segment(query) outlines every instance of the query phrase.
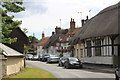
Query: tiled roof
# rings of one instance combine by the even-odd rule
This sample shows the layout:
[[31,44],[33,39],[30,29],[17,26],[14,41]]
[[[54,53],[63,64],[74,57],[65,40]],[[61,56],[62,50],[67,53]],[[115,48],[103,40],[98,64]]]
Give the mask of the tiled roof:
[[59,41],[59,37],[61,34],[65,34],[69,31],[66,29],[62,29],[64,30],[60,30],[57,34],[52,35],[46,43],[43,48],[45,49],[51,46],[55,46],[55,43]]
[[62,39],[61,42],[67,42],[67,39],[69,36],[72,37],[80,30],[80,28],[76,28],[73,30],[69,30],[66,34],[62,34],[60,35],[60,39]]
[[45,38],[41,39],[39,43],[38,42],[37,46],[42,46],[50,39],[48,38]]

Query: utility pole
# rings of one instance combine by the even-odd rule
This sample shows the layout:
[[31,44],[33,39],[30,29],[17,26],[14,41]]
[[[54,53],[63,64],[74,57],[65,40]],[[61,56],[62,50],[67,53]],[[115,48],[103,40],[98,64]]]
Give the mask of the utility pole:
[[60,20],[60,28],[61,26],[61,18]]
[[89,16],[91,19],[91,10],[89,10]]
[[80,18],[81,21],[80,22],[82,27],[82,22],[81,24],[82,18],[82,12],[79,12],[77,13],[81,15],[81,20]]

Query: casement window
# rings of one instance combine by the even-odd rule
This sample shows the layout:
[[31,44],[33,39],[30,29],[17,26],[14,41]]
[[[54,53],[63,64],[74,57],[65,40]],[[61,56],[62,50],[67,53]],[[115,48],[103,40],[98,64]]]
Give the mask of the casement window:
[[95,40],[95,56],[101,56],[101,41],[102,40],[99,39]]
[[90,41],[86,41],[86,46],[87,52],[87,56],[90,57],[92,56],[92,52],[91,45],[91,41],[89,40]]
[[105,37],[103,41],[103,46],[102,44],[103,48],[103,55],[101,56],[112,56],[112,46],[111,39],[109,37]]
[[80,53],[82,53],[80,55],[82,59],[83,57],[83,49],[80,49]]

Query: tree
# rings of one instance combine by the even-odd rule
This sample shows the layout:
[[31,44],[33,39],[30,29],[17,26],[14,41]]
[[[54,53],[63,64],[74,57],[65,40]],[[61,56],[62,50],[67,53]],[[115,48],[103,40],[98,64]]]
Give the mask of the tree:
[[34,36],[30,36],[28,37],[29,39],[30,44],[38,43],[40,41]]
[[8,15],[8,11],[9,12],[17,13],[25,10],[25,8],[21,6],[23,3],[24,2],[2,2],[1,5],[2,5],[0,9],[0,12],[2,20],[2,25],[1,23],[2,31],[2,43],[9,43],[10,44],[16,42],[17,38],[11,38],[8,36],[12,31],[13,28],[15,28],[19,27],[22,22],[23,21],[13,20],[14,16],[13,15],[11,16]]

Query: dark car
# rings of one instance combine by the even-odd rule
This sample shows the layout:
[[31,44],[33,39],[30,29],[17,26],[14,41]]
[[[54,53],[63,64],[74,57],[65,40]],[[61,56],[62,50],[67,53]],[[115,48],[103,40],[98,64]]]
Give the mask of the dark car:
[[59,57],[58,57],[55,55],[50,55],[48,59],[47,57],[47,63],[55,63],[59,62]]
[[119,80],[120,78],[120,67],[117,67],[115,71],[115,80]]
[[42,61],[45,62],[48,60],[46,59],[50,57],[50,54],[43,54],[42,57]]
[[64,63],[67,58],[68,57],[61,57],[59,60],[58,66],[62,66],[60,67],[64,66]]
[[82,68],[82,64],[80,60],[78,58],[72,57],[68,57],[64,63],[64,68],[68,68],[66,69],[71,68]]

